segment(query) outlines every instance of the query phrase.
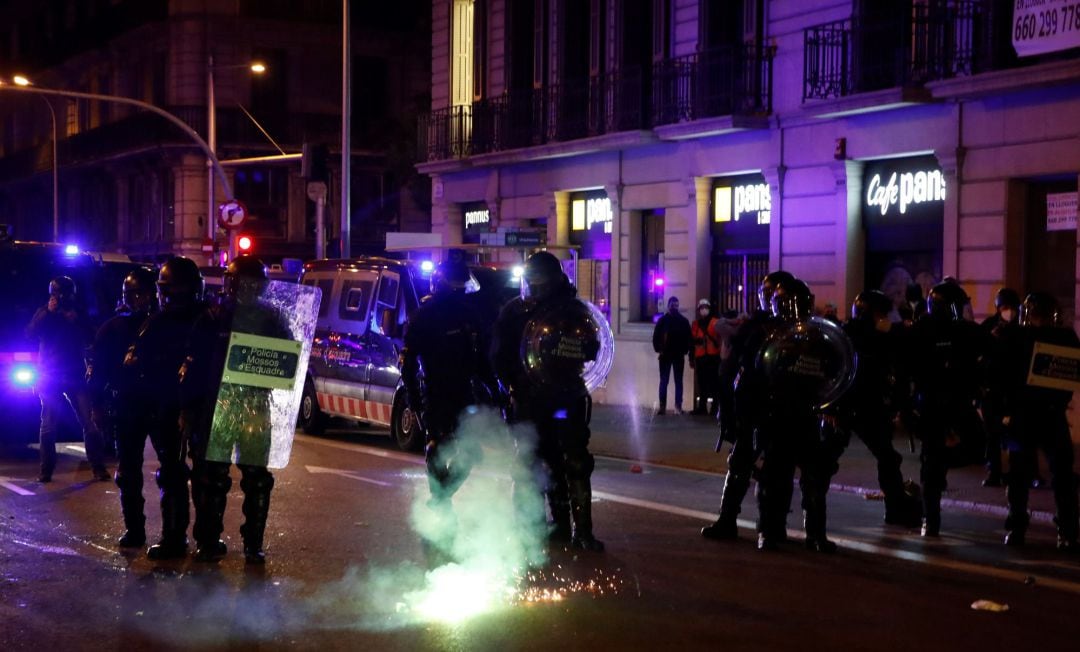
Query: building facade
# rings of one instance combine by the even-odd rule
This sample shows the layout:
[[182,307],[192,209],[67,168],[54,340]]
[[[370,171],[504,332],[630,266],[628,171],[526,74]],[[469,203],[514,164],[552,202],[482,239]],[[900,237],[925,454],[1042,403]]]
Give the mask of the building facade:
[[[339,0],[65,0],[40,3],[0,2],[0,79],[22,74],[41,87],[135,98],[172,112],[208,141],[208,98],[213,88],[217,156],[224,161],[301,152],[304,143],[328,146],[329,201],[326,238],[333,255],[340,228],[342,6]],[[12,224],[17,239],[53,240],[52,143],[57,141],[59,239],[147,260],[180,253],[204,259],[211,231],[215,250],[226,249],[227,233],[210,225],[206,158],[190,137],[152,113],[113,103],[6,93],[0,103],[0,222]],[[415,121],[428,105],[430,11],[422,0],[406,0],[389,5],[354,3],[352,30],[351,244],[354,251],[381,248],[387,230],[427,230],[430,212],[428,179],[415,171]],[[255,252],[271,262],[284,257],[312,258],[315,251],[315,203],[309,198],[299,159],[226,166],[235,196],[247,205],[248,220],[241,229],[255,240]],[[265,73],[252,74],[249,63],[263,62]],[[226,199],[219,187],[215,204]]]
[[[449,243],[537,230],[551,243],[580,245],[577,279],[583,294],[608,311],[618,347],[614,370],[599,398],[615,404],[656,404],[657,370],[650,340],[655,315],[669,296],[678,296],[687,312],[703,296],[723,310],[750,311],[761,275],[768,269],[787,269],[811,284],[819,309],[832,302],[842,315],[863,288],[881,288],[901,303],[909,284],[925,290],[946,276],[957,277],[972,298],[976,318],[992,313],[994,294],[1001,287],[1052,292],[1062,304],[1066,323],[1075,323],[1077,290],[1076,192],[1080,161],[1080,60],[1076,40],[1042,44],[1024,9],[1007,0],[432,0],[432,111],[420,128],[427,159],[417,167],[432,178],[432,227]],[[1061,2],[1059,24],[1080,27]]]

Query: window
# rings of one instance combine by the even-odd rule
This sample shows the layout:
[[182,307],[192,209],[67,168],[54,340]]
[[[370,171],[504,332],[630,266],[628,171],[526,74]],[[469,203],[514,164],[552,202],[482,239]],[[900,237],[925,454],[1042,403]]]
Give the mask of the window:
[[404,323],[404,318],[398,306],[398,290],[400,285],[398,273],[384,271],[381,277],[376,302],[376,308],[373,317],[373,329],[391,338],[401,337]]
[[632,308],[631,313],[638,321],[651,322],[657,314],[664,311],[666,280],[663,275],[664,261],[664,239],[665,217],[663,210],[642,211],[639,218],[640,226],[638,246],[641,255],[638,260],[639,272],[639,282],[636,311]]
[[339,309],[339,317],[345,320],[362,322],[366,321],[368,305],[374,284],[373,280],[367,279],[352,279],[344,281]]
[[306,279],[305,285],[318,288],[321,293],[318,317],[322,318],[326,317],[329,311],[330,300],[334,283],[333,279]]
[[452,46],[451,97],[452,106],[470,105],[473,98],[473,53],[474,5],[473,0],[454,0],[451,31]]

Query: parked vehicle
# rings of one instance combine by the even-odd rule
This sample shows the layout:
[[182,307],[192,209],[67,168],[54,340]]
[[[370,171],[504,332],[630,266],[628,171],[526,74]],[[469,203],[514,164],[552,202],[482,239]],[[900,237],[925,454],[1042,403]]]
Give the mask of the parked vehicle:
[[5,424],[0,430],[0,445],[21,445],[35,440],[39,422],[40,406],[33,389],[36,379],[37,343],[25,337],[25,329],[36,310],[47,303],[49,281],[56,276],[65,275],[74,279],[77,289],[76,302],[96,326],[115,314],[120,297],[123,278],[138,265],[123,256],[85,253],[74,247],[53,243],[18,241],[0,237],[0,360],[0,399],[5,407]]
[[[397,445],[404,450],[421,450],[424,444],[424,436],[406,405],[398,363],[407,317],[428,293],[430,270],[420,263],[370,256],[346,260],[319,260],[305,263],[300,283],[320,288],[322,296],[298,423],[309,434],[321,434],[331,416],[363,423],[387,426]],[[519,291],[510,271],[478,265],[471,267],[494,310]]]

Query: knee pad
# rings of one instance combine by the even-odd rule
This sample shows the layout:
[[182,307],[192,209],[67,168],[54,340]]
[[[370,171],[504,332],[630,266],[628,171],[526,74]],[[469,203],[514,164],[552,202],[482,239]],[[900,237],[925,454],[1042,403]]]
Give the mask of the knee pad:
[[586,478],[590,477],[595,467],[595,457],[586,451],[581,451],[567,456],[566,463],[566,471],[568,476],[575,477],[582,477]]
[[273,474],[265,467],[258,466],[238,465],[242,472],[241,485],[242,490],[246,492],[254,492],[268,493],[271,491],[275,483]]

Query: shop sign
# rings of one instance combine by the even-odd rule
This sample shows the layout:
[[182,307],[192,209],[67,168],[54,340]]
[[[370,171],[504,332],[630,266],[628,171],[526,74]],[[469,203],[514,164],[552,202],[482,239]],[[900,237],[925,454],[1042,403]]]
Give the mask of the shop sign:
[[1077,230],[1077,219],[1078,197],[1076,191],[1066,193],[1052,193],[1047,195],[1047,231]]
[[465,228],[468,229],[478,226],[487,225],[490,220],[489,211],[486,209],[467,211],[464,214]]
[[934,169],[911,172],[883,172],[872,174],[866,186],[865,205],[869,210],[878,211],[883,217],[895,207],[901,215],[907,213],[908,209],[914,206],[945,201],[946,195],[946,183],[942,171]]
[[477,243],[485,233],[489,231],[490,223],[490,213],[485,202],[472,202],[461,206],[463,217],[463,242],[468,243]]
[[1015,0],[1012,21],[1012,44],[1018,56],[1024,57],[1065,50],[1080,47],[1080,4],[1073,0]]
[[606,197],[574,199],[571,203],[571,231],[593,231],[594,226],[601,225],[603,233],[612,234],[613,217],[610,199]]
[[771,220],[771,193],[767,183],[732,186],[721,185],[714,188],[714,222],[720,223],[749,221],[759,225],[768,225]]
[[544,246],[547,242],[547,234],[545,230],[534,230],[506,231],[504,241],[506,246]]
[[1080,349],[1036,342],[1030,363],[1027,384],[1033,386],[1070,391],[1080,391]]

